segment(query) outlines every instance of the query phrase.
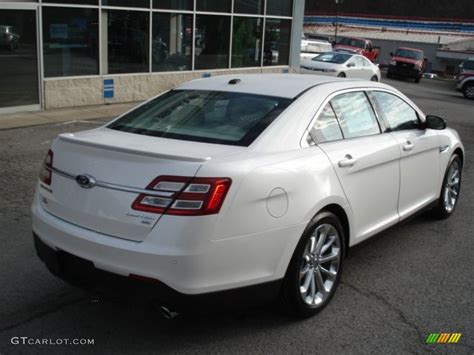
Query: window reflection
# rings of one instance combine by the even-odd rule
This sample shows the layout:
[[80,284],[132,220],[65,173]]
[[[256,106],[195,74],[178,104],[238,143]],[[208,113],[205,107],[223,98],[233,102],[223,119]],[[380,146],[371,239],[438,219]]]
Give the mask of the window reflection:
[[232,67],[245,67],[260,66],[261,51],[262,23],[262,19],[258,18],[240,17],[234,17],[233,24],[232,58]]
[[149,69],[148,65],[149,47],[149,12],[131,11],[110,10],[104,12],[108,18],[108,74],[121,73],[147,72]]
[[196,18],[195,51],[195,69],[206,69],[227,68],[229,59],[229,48],[230,26],[230,17],[206,15],[198,15]]
[[270,66],[271,65],[289,65],[289,51],[291,28],[291,20],[269,19],[267,18],[266,22],[265,33],[264,56],[264,65]]
[[98,74],[98,14],[97,10],[89,9],[50,7],[43,7],[43,39],[44,69],[46,77],[85,75],[91,75]]
[[153,40],[152,45],[153,71],[166,71],[191,70],[191,63],[192,59],[191,55],[192,47],[192,15],[164,13],[153,13]]

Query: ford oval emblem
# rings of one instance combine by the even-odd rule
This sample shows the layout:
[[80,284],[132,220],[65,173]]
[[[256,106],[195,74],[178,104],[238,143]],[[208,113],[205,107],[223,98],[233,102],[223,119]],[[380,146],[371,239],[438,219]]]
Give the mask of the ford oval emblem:
[[97,181],[96,180],[94,177],[86,174],[82,175],[78,175],[75,179],[78,184],[83,188],[91,188],[95,186]]

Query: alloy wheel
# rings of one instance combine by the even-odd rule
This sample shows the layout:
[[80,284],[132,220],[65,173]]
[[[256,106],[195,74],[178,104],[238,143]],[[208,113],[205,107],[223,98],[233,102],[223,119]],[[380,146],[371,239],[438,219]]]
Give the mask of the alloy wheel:
[[335,283],[339,270],[341,262],[341,243],[340,236],[335,227],[330,224],[320,224],[314,231],[308,240],[304,250],[303,257],[300,269],[300,294],[305,303],[313,307],[321,305],[331,295],[335,288]]
[[458,199],[460,188],[460,180],[461,182],[460,176],[461,172],[459,162],[454,160],[449,168],[443,194],[444,207],[447,212],[450,213],[453,211]]

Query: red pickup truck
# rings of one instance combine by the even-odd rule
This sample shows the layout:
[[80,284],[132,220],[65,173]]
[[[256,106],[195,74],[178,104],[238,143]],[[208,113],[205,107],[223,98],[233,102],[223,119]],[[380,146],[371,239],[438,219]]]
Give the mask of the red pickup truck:
[[398,76],[409,77],[414,79],[415,83],[419,83],[423,73],[426,68],[427,58],[424,57],[424,52],[419,49],[413,48],[399,47],[395,53],[390,53],[392,57],[390,61],[389,66],[387,73],[387,77]]
[[366,39],[353,37],[344,37],[333,47],[337,51],[345,51],[355,53],[362,55],[366,57],[374,63],[378,57],[379,53],[378,49],[374,48],[372,42]]

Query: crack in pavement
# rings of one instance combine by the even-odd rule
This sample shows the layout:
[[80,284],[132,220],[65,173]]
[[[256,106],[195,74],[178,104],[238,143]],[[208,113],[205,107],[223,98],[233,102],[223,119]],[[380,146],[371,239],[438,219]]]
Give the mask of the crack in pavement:
[[14,329],[20,326],[41,318],[50,314],[53,314],[71,305],[77,304],[81,302],[86,300],[87,298],[81,297],[70,301],[64,302],[57,304],[50,308],[43,311],[38,312],[29,317],[25,319],[12,324],[6,326],[0,329],[0,333]]
[[[394,312],[399,318],[402,322],[404,324],[415,330],[421,342],[421,345],[426,345],[424,342],[425,338],[424,334],[420,330],[417,325],[408,320],[401,310],[398,309],[384,298],[376,293],[369,291],[363,291],[350,283],[341,281],[340,283],[369,298],[374,299],[380,302]],[[423,351],[424,350],[432,352],[434,351],[432,349],[423,347]]]

